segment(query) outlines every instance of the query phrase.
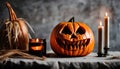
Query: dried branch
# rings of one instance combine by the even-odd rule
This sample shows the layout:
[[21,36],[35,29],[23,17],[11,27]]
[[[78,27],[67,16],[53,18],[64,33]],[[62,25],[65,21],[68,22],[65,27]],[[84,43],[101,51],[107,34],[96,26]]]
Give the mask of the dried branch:
[[39,60],[43,60],[47,57],[42,56],[44,57],[39,57],[31,55],[27,53],[23,52],[19,50],[18,50],[14,49],[16,50],[11,50],[5,51],[7,50],[2,50],[0,53],[0,60],[4,60],[13,56],[13,58],[18,57],[13,55],[19,55],[20,58],[29,59],[35,59]]

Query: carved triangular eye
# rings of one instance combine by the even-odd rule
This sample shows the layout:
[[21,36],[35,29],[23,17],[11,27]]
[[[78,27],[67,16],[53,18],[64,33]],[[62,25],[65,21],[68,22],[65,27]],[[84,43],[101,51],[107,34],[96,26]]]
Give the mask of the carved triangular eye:
[[76,34],[85,34],[85,29],[83,27],[79,27],[77,31],[76,30]]
[[64,28],[62,31],[63,34],[72,34],[72,33],[68,27],[67,26],[65,27]]

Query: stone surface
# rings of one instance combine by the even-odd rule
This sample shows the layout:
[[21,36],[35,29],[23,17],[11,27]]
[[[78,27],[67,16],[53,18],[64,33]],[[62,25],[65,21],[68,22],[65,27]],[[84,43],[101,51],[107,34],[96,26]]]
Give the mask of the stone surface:
[[110,50],[112,51],[116,51],[114,50],[120,51],[120,34],[120,22],[119,24],[120,18],[120,0],[29,0],[0,0],[0,20],[1,22],[4,18],[8,18],[8,13],[7,9],[4,4],[5,2],[6,1],[10,2],[18,17],[21,17],[26,19],[33,28],[35,31],[35,35],[32,34],[32,37],[38,37],[47,39],[47,50],[51,50],[50,47],[49,40],[50,34],[52,30],[59,22],[63,21],[67,21],[73,16],[74,16],[76,21],[80,21],[85,23],[89,26],[90,26],[94,33],[95,37],[95,47],[94,51],[97,51],[97,45],[98,43],[97,38],[98,34],[97,29],[99,21],[100,20],[104,21],[103,20],[104,14],[106,11],[109,13],[110,17]]

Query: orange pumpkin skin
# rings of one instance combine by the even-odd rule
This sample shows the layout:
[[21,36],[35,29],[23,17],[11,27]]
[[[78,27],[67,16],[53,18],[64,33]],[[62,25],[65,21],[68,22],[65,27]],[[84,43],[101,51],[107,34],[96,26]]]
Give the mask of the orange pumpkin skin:
[[85,56],[92,52],[94,48],[94,41],[95,43],[94,38],[94,36],[92,31],[86,24],[79,22],[73,22],[75,23],[71,22],[62,22],[60,23],[53,29],[51,33],[50,40],[51,47],[56,54],[60,56],[72,56],[70,57],[77,56]]

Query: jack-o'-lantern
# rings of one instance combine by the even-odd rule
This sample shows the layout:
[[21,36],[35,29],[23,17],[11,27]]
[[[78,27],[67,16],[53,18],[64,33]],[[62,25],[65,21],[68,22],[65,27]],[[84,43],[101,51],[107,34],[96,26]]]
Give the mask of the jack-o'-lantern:
[[94,38],[94,36],[92,31],[86,24],[79,22],[74,22],[74,18],[72,18],[68,21],[70,22],[61,22],[53,29],[51,33],[50,40],[51,47],[55,53],[59,56],[72,56],[70,57],[77,56],[85,56],[92,52],[94,48],[94,41],[95,43]]
[[24,50],[28,50],[29,36],[28,30],[26,24],[27,22],[22,18],[17,18],[17,17],[14,11],[11,6],[7,1],[6,4],[6,5],[8,9],[10,18],[5,20],[1,25],[0,30],[0,49],[17,49]]

